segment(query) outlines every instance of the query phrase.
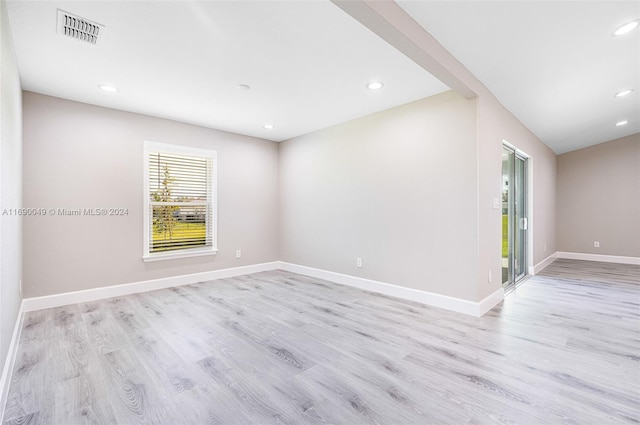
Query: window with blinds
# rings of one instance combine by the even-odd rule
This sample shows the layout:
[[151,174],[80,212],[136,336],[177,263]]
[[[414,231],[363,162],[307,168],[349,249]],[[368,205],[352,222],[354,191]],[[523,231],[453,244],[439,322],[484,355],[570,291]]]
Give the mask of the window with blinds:
[[216,151],[207,150],[149,142],[145,142],[145,259],[159,259],[193,255],[214,253],[216,248],[215,203],[215,183]]

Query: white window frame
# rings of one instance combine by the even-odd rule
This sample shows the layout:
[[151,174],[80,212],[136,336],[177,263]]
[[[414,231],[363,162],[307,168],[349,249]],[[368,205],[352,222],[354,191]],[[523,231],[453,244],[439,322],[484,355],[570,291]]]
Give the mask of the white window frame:
[[[217,151],[178,145],[168,144],[145,140],[144,142],[143,167],[144,180],[143,225],[143,254],[142,258],[144,262],[212,255],[217,254],[217,196],[218,192],[217,183]],[[209,195],[211,200],[212,218],[212,222],[210,228],[212,242],[212,246],[204,247],[190,248],[167,252],[155,253],[150,253],[150,236],[151,222],[152,218],[150,212],[151,203],[149,194],[150,188],[150,179],[149,172],[150,168],[149,159],[150,152],[165,152],[169,154],[188,155],[209,158],[212,162],[212,169],[210,187],[211,192]]]

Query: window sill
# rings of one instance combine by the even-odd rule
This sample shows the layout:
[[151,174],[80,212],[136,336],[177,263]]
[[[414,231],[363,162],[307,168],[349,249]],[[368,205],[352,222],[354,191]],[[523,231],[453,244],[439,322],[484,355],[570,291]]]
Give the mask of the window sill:
[[217,254],[217,249],[213,249],[215,250],[197,251],[179,252],[163,253],[151,254],[143,255],[142,260],[145,262],[152,262],[166,260],[197,257],[213,255]]

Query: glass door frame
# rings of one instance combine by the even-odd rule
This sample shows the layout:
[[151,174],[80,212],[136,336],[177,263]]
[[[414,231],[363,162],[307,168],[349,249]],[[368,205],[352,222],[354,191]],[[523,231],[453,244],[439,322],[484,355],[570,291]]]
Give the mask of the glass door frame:
[[[507,162],[508,172],[507,178],[505,182],[504,158],[502,162],[502,173],[503,195],[506,187],[507,199],[503,201],[503,217],[505,212],[504,203],[506,202],[507,222],[507,240],[506,277],[503,269],[502,285],[505,292],[511,291],[528,276],[529,252],[529,169],[529,163],[530,157],[503,140],[502,152],[508,154],[510,158]],[[504,248],[502,259],[504,270],[505,266]],[[502,240],[504,240],[504,223],[502,227]]]

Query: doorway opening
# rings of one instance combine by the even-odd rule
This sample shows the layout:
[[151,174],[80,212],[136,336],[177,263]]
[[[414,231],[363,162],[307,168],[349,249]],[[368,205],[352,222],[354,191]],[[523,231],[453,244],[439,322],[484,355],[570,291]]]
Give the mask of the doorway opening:
[[527,238],[528,234],[527,197],[527,184],[528,160],[526,156],[511,146],[503,145],[502,156],[502,281],[505,292],[514,289],[517,283],[521,281],[527,274]]

